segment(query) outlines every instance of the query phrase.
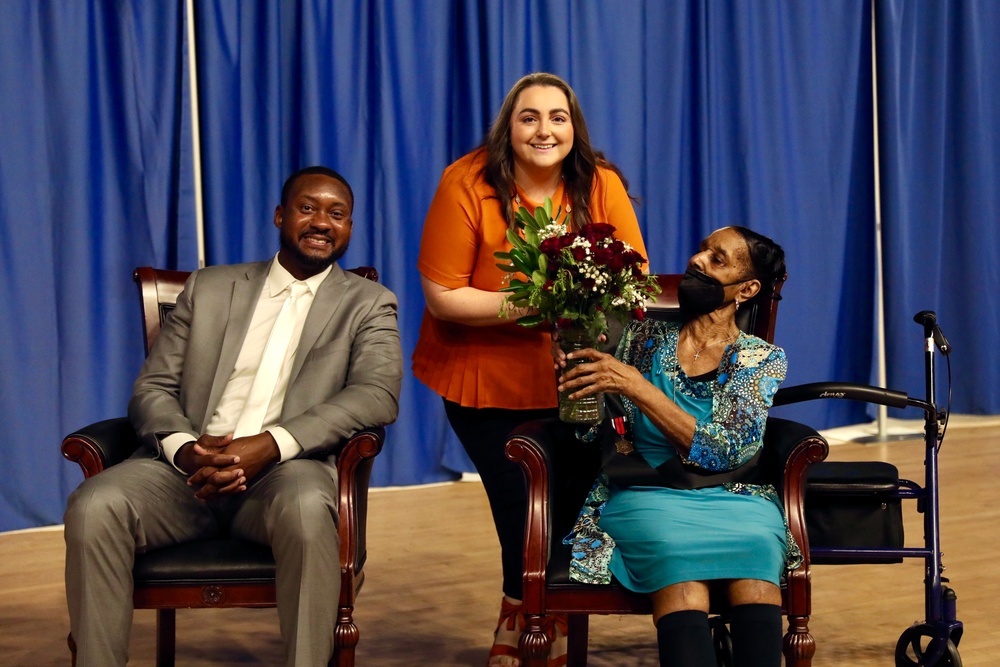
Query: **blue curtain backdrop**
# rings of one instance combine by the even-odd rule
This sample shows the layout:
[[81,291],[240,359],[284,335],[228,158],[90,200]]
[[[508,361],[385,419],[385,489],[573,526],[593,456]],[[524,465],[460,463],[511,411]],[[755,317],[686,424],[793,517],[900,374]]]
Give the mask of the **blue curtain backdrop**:
[[[581,99],[594,144],[622,167],[641,203],[637,208],[654,272],[678,272],[703,235],[724,224],[743,223],[776,238],[789,252],[789,273],[777,336],[792,360],[789,383],[828,380],[870,381],[874,359],[874,187],[870,2],[574,2],[569,0],[480,2],[198,0],[195,5],[208,264],[264,259],[275,252],[278,238],[270,221],[283,178],[298,166],[322,162],[343,172],[356,190],[355,233],[345,264],[373,264],[400,299],[400,325],[407,359],[414,346],[423,305],[415,264],[423,218],[443,167],[478,144],[509,86],[525,72],[547,69],[568,78]],[[144,264],[193,269],[196,257],[183,3],[7,0],[0,5],[0,266],[6,297],[0,304],[0,467],[6,474],[0,493],[0,530],[60,522],[66,496],[82,478],[57,452],[62,435],[86,423],[122,414],[143,353],[131,269]],[[997,305],[972,296],[997,287],[997,183],[996,74],[988,70],[1000,17],[988,4],[879,1],[880,93],[887,265],[890,384],[921,394],[917,309],[937,309],[956,350],[956,411],[998,414],[995,348],[985,335],[998,329]],[[401,413],[373,475],[378,486],[449,480],[470,467],[444,421],[439,399],[406,373]],[[865,405],[832,401],[782,409],[820,428],[867,420]]]
[[887,335],[887,384],[923,397],[923,365],[915,363],[922,347],[922,328],[913,322],[914,313],[933,309],[954,351],[951,356],[954,385],[953,409],[965,413],[996,414],[1000,405],[1000,358],[997,344],[1000,339],[1000,261],[1000,76],[996,67],[1000,59],[1000,4],[992,1],[931,3],[896,0],[877,3],[879,82],[880,135],[883,158],[884,241]]
[[122,414],[143,354],[132,268],[141,264],[191,265],[196,252],[191,187],[190,130],[182,72],[182,4],[162,2],[43,2],[19,1],[0,3],[0,286],[0,438],[0,530],[60,523],[67,493],[79,483],[82,475],[59,457],[58,444],[67,431],[98,419]]

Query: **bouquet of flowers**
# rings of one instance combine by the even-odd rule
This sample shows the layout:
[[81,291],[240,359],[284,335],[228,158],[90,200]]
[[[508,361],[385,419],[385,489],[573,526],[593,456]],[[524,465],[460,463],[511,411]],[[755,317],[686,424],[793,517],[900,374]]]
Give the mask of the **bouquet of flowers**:
[[579,330],[587,333],[590,341],[596,342],[601,334],[607,331],[607,317],[613,317],[622,321],[631,317],[643,318],[646,300],[660,291],[655,278],[643,274],[641,267],[648,261],[625,243],[613,237],[615,227],[606,223],[592,223],[575,233],[568,230],[569,212],[560,219],[561,207],[553,214],[553,203],[547,197],[543,207],[537,207],[533,215],[522,205],[516,215],[516,230],[507,230],[507,237],[512,245],[511,251],[495,253],[500,268],[509,272],[509,285],[500,290],[508,293],[500,316],[509,316],[515,309],[531,309],[538,313],[519,317],[517,323],[528,328],[546,322],[561,330]]

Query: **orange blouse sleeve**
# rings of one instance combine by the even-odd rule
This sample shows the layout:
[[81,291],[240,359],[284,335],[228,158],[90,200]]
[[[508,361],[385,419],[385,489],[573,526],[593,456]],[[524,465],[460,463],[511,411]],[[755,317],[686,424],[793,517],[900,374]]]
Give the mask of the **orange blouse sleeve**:
[[[429,208],[424,224],[418,261],[418,271],[428,279],[440,285],[452,289],[468,286],[476,265],[481,239],[481,187],[477,187],[478,169],[475,159],[461,159],[447,168],[443,174],[437,190]],[[466,158],[476,158],[475,153]]]

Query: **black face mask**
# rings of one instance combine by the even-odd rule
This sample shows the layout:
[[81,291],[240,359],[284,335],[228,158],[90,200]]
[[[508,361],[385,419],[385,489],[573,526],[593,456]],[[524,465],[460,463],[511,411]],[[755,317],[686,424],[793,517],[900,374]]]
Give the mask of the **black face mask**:
[[688,268],[679,283],[677,292],[680,310],[687,315],[695,316],[709,313],[717,309],[723,304],[725,299],[724,288],[733,285],[746,281],[746,279],[723,285],[719,280],[697,270]]

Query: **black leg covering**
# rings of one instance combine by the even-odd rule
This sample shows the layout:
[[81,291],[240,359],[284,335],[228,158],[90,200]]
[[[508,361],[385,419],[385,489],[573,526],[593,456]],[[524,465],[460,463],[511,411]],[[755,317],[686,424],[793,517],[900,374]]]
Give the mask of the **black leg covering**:
[[731,607],[731,632],[733,647],[733,667],[781,667],[782,659],[782,619],[780,606],[765,604],[748,604]]
[[696,610],[685,610],[667,614],[661,617],[656,623],[660,663],[660,667],[716,667],[716,660],[707,613]]

